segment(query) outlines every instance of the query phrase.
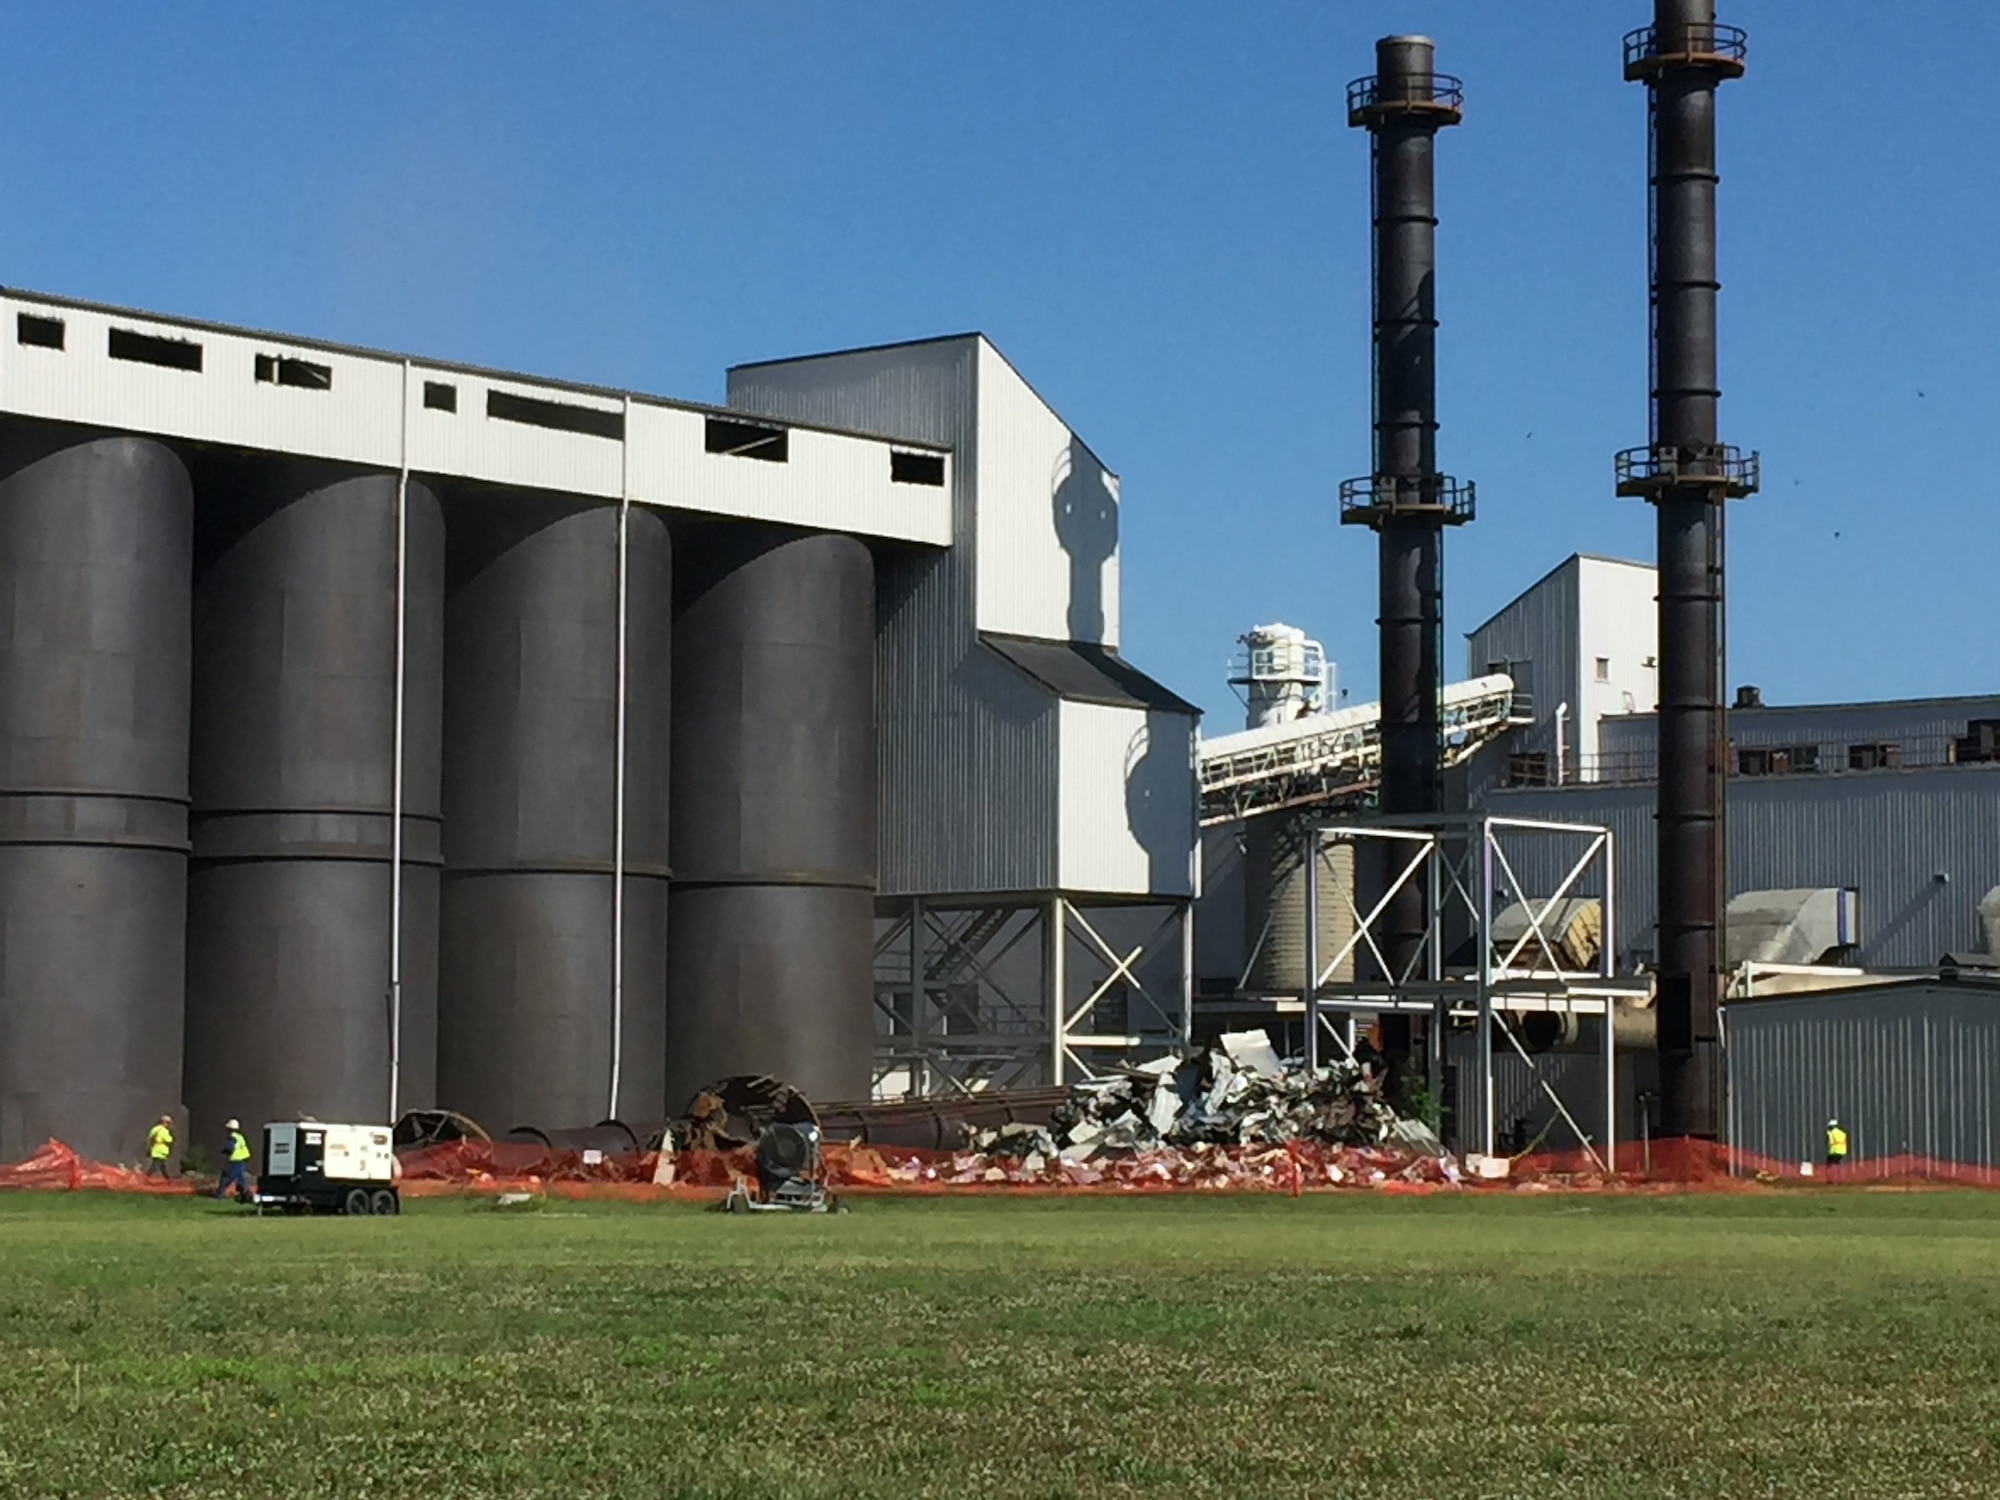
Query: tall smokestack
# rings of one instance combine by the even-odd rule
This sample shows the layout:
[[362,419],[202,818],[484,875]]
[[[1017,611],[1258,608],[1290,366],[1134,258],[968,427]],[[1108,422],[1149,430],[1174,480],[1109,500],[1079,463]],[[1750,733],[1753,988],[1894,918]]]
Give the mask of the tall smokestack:
[[[1438,130],[1461,121],[1461,80],[1434,72],[1434,44],[1426,37],[1398,36],[1377,41],[1377,73],[1348,85],[1349,123],[1371,134],[1373,214],[1374,469],[1340,486],[1341,521],[1373,528],[1379,537],[1379,617],[1382,772],[1380,807],[1386,815],[1435,813],[1441,808],[1439,693],[1442,681],[1442,530],[1473,519],[1474,488],[1437,472],[1434,143]],[[1422,882],[1410,881],[1383,914],[1384,953],[1395,980],[1414,976],[1427,923]],[[1408,1017],[1383,1017],[1385,1049],[1393,1062],[1409,1053]]]
[[1659,774],[1657,807],[1659,1039],[1665,1133],[1714,1138],[1718,1130],[1720,1069],[1716,1019],[1721,975],[1720,931],[1724,900],[1724,794],[1728,746],[1722,698],[1724,635],[1724,503],[1757,488],[1757,457],[1718,442],[1715,97],[1717,84],[1744,72],[1745,36],[1739,28],[1716,25],[1713,0],[1656,0],[1655,23],[1624,38],[1624,77],[1646,83],[1649,93],[1652,358],[1651,443],[1616,456],[1617,493],[1649,499],[1656,507],[1659,592]]

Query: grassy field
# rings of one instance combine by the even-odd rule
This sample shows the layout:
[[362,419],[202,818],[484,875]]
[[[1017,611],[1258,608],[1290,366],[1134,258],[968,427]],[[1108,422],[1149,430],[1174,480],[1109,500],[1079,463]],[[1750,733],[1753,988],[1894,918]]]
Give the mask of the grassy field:
[[2000,1484],[2000,1196],[1855,1194],[1630,1200],[1568,1198],[864,1202],[846,1217],[781,1221],[708,1216],[689,1209],[562,1205],[523,1215],[432,1199],[393,1221],[255,1219],[200,1200],[0,1194],[0,1496],[949,1496],[1767,1496],[1994,1496]]

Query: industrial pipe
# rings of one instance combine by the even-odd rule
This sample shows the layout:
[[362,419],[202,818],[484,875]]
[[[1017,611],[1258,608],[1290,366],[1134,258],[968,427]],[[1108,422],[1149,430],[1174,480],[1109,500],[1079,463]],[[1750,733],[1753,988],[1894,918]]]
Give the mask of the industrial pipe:
[[[1341,485],[1341,522],[1368,526],[1378,533],[1381,775],[1380,809],[1388,815],[1436,814],[1442,807],[1440,720],[1443,529],[1473,519],[1474,489],[1437,471],[1434,143],[1437,131],[1462,119],[1462,84],[1434,71],[1434,43],[1421,36],[1394,36],[1377,41],[1377,74],[1349,84],[1348,123],[1371,134],[1373,211],[1374,472]],[[1412,881],[1390,899],[1381,922],[1390,981],[1419,978],[1427,916],[1424,889]],[[1382,1035],[1393,1072],[1401,1072],[1412,1049],[1408,1017],[1385,1014]]]
[[1744,71],[1745,34],[1715,22],[1713,0],[1656,0],[1655,23],[1624,38],[1625,75],[1649,90],[1652,349],[1651,444],[1617,455],[1618,494],[1645,498],[1656,506],[1659,591],[1658,791],[1657,796],[1659,1035],[1664,1129],[1669,1133],[1713,1138],[1718,1128],[1720,1075],[1717,1015],[1720,987],[1727,737],[1722,699],[1724,634],[1724,501],[1757,488],[1757,460],[1717,440],[1715,88]]

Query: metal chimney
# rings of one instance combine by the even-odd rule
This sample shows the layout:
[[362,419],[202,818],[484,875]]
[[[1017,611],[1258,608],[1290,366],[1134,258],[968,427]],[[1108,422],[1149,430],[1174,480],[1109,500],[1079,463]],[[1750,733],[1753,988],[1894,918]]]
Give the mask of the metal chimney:
[[[1370,475],[1340,485],[1341,522],[1374,528],[1379,538],[1379,620],[1382,765],[1380,809],[1388,815],[1433,814],[1441,809],[1439,694],[1442,682],[1442,531],[1473,519],[1474,487],[1440,474],[1436,463],[1434,142],[1438,131],[1462,119],[1461,80],[1434,72],[1434,44],[1426,37],[1398,36],[1377,41],[1377,73],[1348,85],[1348,123],[1371,134],[1373,230],[1374,469]],[[1393,980],[1414,979],[1426,926],[1425,893],[1410,881],[1384,911],[1385,955]],[[1385,1049],[1393,1061],[1409,1053],[1408,1017],[1383,1017]]]
[[1655,23],[1624,37],[1624,77],[1646,83],[1649,92],[1651,328],[1651,443],[1616,456],[1617,494],[1644,498],[1656,506],[1659,592],[1659,773],[1657,805],[1659,1036],[1664,1133],[1711,1138],[1718,1132],[1720,1072],[1717,1027],[1724,889],[1724,796],[1728,748],[1724,707],[1724,503],[1758,488],[1758,458],[1717,440],[1715,89],[1744,71],[1745,33],[1715,23],[1713,0],[1656,0]]

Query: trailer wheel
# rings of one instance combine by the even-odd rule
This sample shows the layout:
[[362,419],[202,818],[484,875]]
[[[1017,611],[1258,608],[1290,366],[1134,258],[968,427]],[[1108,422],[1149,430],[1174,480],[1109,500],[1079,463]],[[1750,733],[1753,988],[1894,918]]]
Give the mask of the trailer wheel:
[[399,1211],[399,1197],[392,1189],[383,1188],[374,1190],[371,1199],[372,1212],[377,1216],[396,1216]]
[[355,1187],[348,1190],[342,1198],[342,1213],[347,1216],[365,1216],[370,1214],[372,1210],[370,1194],[366,1188]]

